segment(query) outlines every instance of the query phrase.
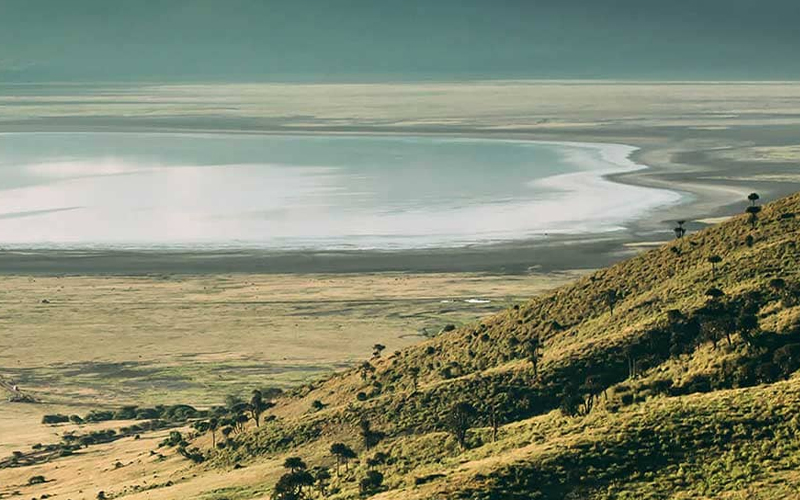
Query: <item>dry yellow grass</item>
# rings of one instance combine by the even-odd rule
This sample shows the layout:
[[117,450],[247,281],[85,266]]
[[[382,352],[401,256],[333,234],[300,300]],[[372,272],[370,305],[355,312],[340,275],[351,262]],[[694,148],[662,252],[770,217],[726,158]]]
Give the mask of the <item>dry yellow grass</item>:
[[[5,276],[0,283],[0,328],[11,333],[0,340],[0,373],[15,376],[45,403],[28,405],[0,402],[0,458],[17,451],[27,452],[36,443],[56,443],[64,433],[125,427],[126,422],[114,421],[88,425],[41,425],[42,415],[55,413],[78,414],[127,402],[146,404],[158,402],[221,403],[223,393],[213,388],[242,388],[245,392],[258,385],[290,384],[368,356],[374,343],[385,343],[391,351],[419,341],[422,327],[434,333],[445,324],[466,322],[574,278],[577,274],[502,276],[471,274],[412,274],[388,273],[347,275],[284,275],[48,277]],[[257,487],[280,472],[279,462],[268,462],[231,472],[205,471],[198,476],[180,456],[157,460],[149,454],[168,431],[159,431],[137,441],[130,438],[92,447],[74,456],[41,465],[0,471],[0,494],[51,495],[67,498],[93,499],[98,491],[129,493],[126,498],[188,498],[233,485]],[[162,389],[142,387],[135,377],[147,378],[151,374],[176,376]],[[145,486],[173,481],[173,486],[134,493],[133,485]],[[45,485],[27,486],[27,479],[40,474],[49,480]],[[208,369],[226,370],[228,380],[216,382]],[[247,377],[237,371],[243,366],[250,370],[259,365],[268,367]],[[175,383],[182,377],[189,377],[197,385]],[[487,303],[465,302],[473,297],[492,301]],[[112,468],[117,461],[126,465],[120,469]]]
[[[369,356],[372,344],[383,343],[390,352],[418,341],[424,328],[433,335],[446,323],[460,323],[482,316],[571,279],[574,274],[513,276],[491,276],[471,274],[390,274],[344,275],[266,275],[107,277],[37,277],[7,276],[0,282],[1,328],[9,334],[0,339],[0,372],[17,378],[25,389],[37,390],[44,399],[90,406],[125,402],[183,402],[205,404],[221,402],[225,390],[234,390],[237,385],[290,385]],[[486,303],[466,302],[474,297],[491,301]]]

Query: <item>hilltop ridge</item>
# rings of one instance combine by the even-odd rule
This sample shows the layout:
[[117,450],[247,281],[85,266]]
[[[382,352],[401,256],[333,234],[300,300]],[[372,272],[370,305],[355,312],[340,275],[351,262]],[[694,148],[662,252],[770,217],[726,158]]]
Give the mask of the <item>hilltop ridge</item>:
[[[715,497],[788,472],[787,467],[800,459],[796,438],[776,444],[777,435],[791,432],[800,422],[791,412],[800,395],[794,372],[800,365],[800,253],[796,212],[800,210],[798,193],[711,228],[684,237],[597,272],[496,315],[387,356],[375,356],[369,363],[296,390],[278,402],[276,424],[239,437],[234,447],[219,454],[214,463],[230,464],[276,453],[306,453],[326,463],[324,442],[348,441],[358,450],[359,422],[366,421],[383,436],[375,450],[359,450],[363,458],[351,481],[337,480],[338,496],[355,495],[356,477],[371,469],[365,456],[382,452],[390,457],[382,468],[382,498],[619,498],[626,492],[661,497],[672,491]],[[470,407],[469,428],[460,447],[452,423],[458,403]],[[705,476],[708,457],[722,457],[743,470],[717,471],[711,484]],[[781,450],[768,460],[761,450]]]

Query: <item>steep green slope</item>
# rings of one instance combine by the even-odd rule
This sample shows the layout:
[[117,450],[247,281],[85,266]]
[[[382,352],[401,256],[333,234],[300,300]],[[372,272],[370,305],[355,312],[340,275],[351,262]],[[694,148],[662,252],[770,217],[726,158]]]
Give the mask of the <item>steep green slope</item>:
[[[800,460],[799,426],[800,380],[792,375],[800,366],[800,224],[794,214],[800,211],[800,193],[763,207],[754,224],[747,215],[677,240],[475,324],[443,334],[434,339],[297,390],[278,401],[274,420],[251,431],[239,433],[211,455],[211,465],[220,467],[282,455],[302,455],[310,465],[336,468],[327,447],[338,441],[348,444],[360,455],[354,467],[333,477],[325,497],[344,498],[359,496],[358,481],[377,469],[383,476],[382,485],[360,492],[388,498],[677,498],[719,497],[757,487],[762,498],[782,498],[797,494],[800,477],[793,472]],[[453,436],[458,403],[469,410],[464,417],[471,428],[461,446]],[[379,443],[367,450],[358,423],[367,420]]]

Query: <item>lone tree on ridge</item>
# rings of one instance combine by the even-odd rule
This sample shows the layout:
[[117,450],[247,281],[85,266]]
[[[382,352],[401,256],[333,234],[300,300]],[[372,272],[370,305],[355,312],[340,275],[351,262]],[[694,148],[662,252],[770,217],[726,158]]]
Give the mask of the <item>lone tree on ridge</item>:
[[677,225],[673,230],[676,236],[676,240],[682,238],[685,234],[686,233],[686,229],[684,228],[685,220],[678,220],[677,222],[676,220]]
[[722,258],[718,255],[712,255],[707,258],[707,262],[711,263],[712,267],[712,279],[716,279],[716,265],[722,262]]

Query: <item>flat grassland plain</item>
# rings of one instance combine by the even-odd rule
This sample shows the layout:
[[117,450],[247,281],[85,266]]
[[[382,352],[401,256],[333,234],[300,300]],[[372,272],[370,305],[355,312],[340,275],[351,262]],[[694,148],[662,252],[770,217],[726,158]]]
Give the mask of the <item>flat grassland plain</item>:
[[[600,267],[671,237],[672,220],[688,218],[690,231],[743,209],[745,194],[757,190],[765,201],[800,189],[800,85],[793,83],[482,82],[473,84],[273,85],[61,87],[0,86],[0,132],[68,130],[173,131],[213,131],[257,133],[396,133],[621,143],[641,147],[633,159],[652,168],[615,177],[617,181],[675,189],[687,193],[687,203],[644,217],[623,231],[585,244],[581,241],[542,250],[527,245],[437,254],[439,272],[428,274],[427,255],[351,255],[336,265],[304,266],[305,256],[292,257],[284,274],[263,255],[269,274],[253,272],[259,265],[240,264],[234,274],[215,268],[215,257],[191,256],[203,265],[187,265],[168,255],[159,257],[158,268],[146,258],[134,256],[135,265],[117,265],[123,257],[98,253],[95,269],[90,258],[77,261],[56,251],[0,251],[0,376],[15,380],[41,404],[0,403],[0,458],[37,444],[57,442],[73,425],[46,426],[39,424],[44,413],[84,414],[93,409],[116,408],[124,404],[186,403],[203,407],[221,403],[229,392],[244,395],[256,387],[289,387],[370,357],[373,343],[385,344],[389,352],[416,342],[450,324],[463,324],[570,280],[584,270]],[[61,498],[96,498],[97,490],[138,486],[124,498],[223,498],[205,494],[238,484],[261,484],[279,469],[269,462],[222,475],[212,471],[195,481],[149,492],[148,487],[194,474],[186,460],[174,454],[166,457],[151,454],[168,430],[93,447],[75,456],[40,465],[0,470],[0,495],[40,491],[25,485],[30,477],[41,473],[51,482],[46,491]],[[125,421],[81,425],[81,432],[125,426]],[[270,492],[247,492],[246,498],[267,498]],[[172,262],[181,273],[168,272]],[[370,268],[358,269],[362,259]]]
[[[583,271],[518,275],[463,273],[254,274],[164,275],[0,276],[0,375],[41,401],[35,404],[11,403],[0,393],[0,460],[39,444],[57,443],[66,434],[118,429],[138,422],[115,421],[86,424],[42,425],[44,414],[84,415],[93,410],[118,408],[124,405],[191,404],[201,408],[222,404],[228,393],[244,396],[255,387],[292,387],[370,357],[374,343],[381,343],[391,352],[436,334],[448,324],[458,325],[493,312],[571,280]],[[145,433],[140,440],[127,439],[93,447],[84,453],[36,466],[0,469],[0,497],[31,489],[25,483],[34,475],[46,476],[48,494],[69,498],[95,499],[96,491],[123,485],[145,489],[131,498],[187,498],[200,492],[231,487],[230,477],[211,474],[185,492],[147,490],[147,484],[155,485],[185,477],[188,463],[178,456],[159,457],[152,454],[170,430]],[[257,482],[265,468],[248,468],[241,481],[245,484]]]
[[25,428],[36,427],[44,413],[86,414],[89,410],[123,405],[190,404],[202,407],[221,404],[228,393],[244,395],[255,387],[287,388],[353,364],[370,356],[373,344],[380,343],[390,352],[436,334],[448,324],[458,325],[509,306],[518,301],[573,279],[575,272],[510,276],[470,274],[409,274],[399,273],[254,275],[124,276],[0,276],[0,330],[0,374],[18,383],[20,388],[43,402],[34,406],[0,402],[0,452],[9,453],[14,446],[36,444],[10,428],[19,427],[19,411],[30,417]]

